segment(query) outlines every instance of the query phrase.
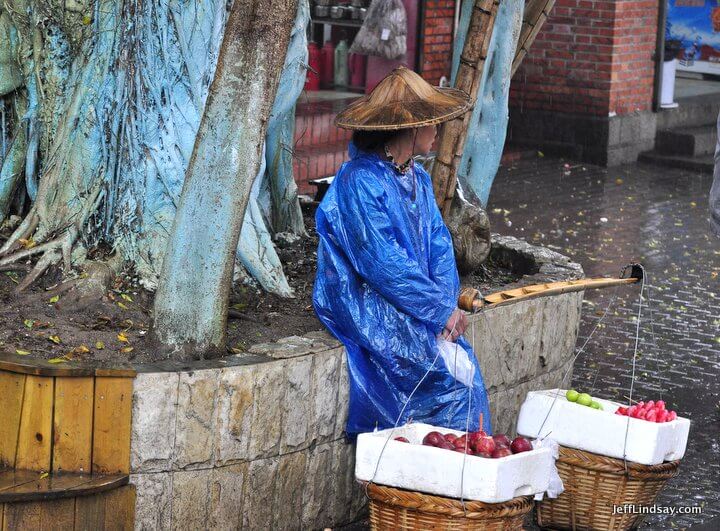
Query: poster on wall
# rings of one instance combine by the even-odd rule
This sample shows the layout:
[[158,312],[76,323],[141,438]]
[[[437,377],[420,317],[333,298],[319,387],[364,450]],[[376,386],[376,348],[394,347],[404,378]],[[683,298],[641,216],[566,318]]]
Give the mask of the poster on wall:
[[678,55],[678,70],[709,74],[715,74],[720,75],[720,0],[668,0],[668,7],[666,33],[666,48],[669,41],[680,41],[680,48]]

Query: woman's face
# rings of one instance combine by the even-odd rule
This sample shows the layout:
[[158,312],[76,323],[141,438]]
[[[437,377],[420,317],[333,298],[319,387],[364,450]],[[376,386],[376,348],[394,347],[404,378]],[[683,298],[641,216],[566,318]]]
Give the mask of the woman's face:
[[417,130],[415,141],[414,155],[427,155],[431,150],[434,143],[437,131],[437,127],[433,125],[419,128]]

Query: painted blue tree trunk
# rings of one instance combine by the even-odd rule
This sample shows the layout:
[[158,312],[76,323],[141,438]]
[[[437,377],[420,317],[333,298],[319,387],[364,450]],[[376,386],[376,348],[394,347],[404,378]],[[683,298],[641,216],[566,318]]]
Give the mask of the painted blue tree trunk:
[[[85,249],[102,240],[111,244],[126,262],[133,263],[143,283],[153,289],[157,283],[180,194],[215,69],[230,4],[224,0],[159,0],[147,3],[130,0],[97,0],[90,2],[68,2],[48,7],[40,0],[15,0],[17,9],[7,12],[0,3],[0,97],[5,96],[5,110],[23,107],[21,117],[1,123],[4,154],[0,161],[0,223],[7,214],[14,195],[24,187],[34,204],[22,225],[0,250],[0,255],[10,253],[18,240],[32,235],[38,244],[56,237],[71,226],[76,237],[73,258],[81,261]],[[277,231],[304,232],[292,174],[291,152],[294,124],[294,103],[304,83],[307,48],[305,32],[309,16],[308,0],[300,0],[279,94],[267,127],[266,171],[254,188],[237,254],[238,261],[264,289],[286,296],[291,294],[270,236]],[[15,64],[17,57],[31,58],[26,64]],[[41,61],[36,73],[34,57]],[[42,14],[43,26],[35,23]]]
[[[465,146],[458,172],[458,179],[462,186],[471,190],[486,207],[492,184],[499,167],[506,138],[508,121],[508,102],[513,60],[521,29],[525,0],[504,0],[500,2],[476,103],[469,123]],[[464,2],[458,32],[455,40],[452,75],[452,84],[454,84],[460,57],[464,46],[474,2]]]

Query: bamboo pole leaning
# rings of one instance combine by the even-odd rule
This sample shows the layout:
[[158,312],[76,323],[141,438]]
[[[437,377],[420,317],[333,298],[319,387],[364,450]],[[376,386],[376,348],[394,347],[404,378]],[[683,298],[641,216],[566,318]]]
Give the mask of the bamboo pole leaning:
[[512,74],[514,74],[521,63],[548,17],[551,10],[556,0],[529,0],[526,5],[523,18],[523,22],[516,52],[512,67]]
[[[499,4],[499,0],[475,0],[474,6],[457,73],[455,87],[469,94],[473,100],[476,100],[486,61]],[[442,125],[438,137],[438,147],[432,175],[436,201],[444,216],[447,216],[456,189],[457,173],[466,140],[469,121],[473,113],[467,113],[463,116]]]

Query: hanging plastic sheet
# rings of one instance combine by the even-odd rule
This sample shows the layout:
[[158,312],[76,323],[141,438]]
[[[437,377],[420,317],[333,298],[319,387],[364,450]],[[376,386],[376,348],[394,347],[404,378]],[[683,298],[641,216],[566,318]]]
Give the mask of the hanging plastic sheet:
[[[413,174],[403,178],[391,165],[374,154],[359,152],[351,145],[351,161],[342,166],[319,208],[316,218],[319,237],[318,270],[313,299],[318,318],[346,345],[350,387],[347,432],[353,434],[391,427],[411,419],[456,429],[478,429],[480,412],[484,415],[484,429],[490,430],[488,403],[480,368],[469,344],[462,337],[457,340],[475,368],[469,388],[454,378],[437,350],[437,337],[457,304],[459,281],[450,236],[435,203],[430,177],[418,163],[414,167]],[[401,419],[400,412],[407,402],[407,407]]]

